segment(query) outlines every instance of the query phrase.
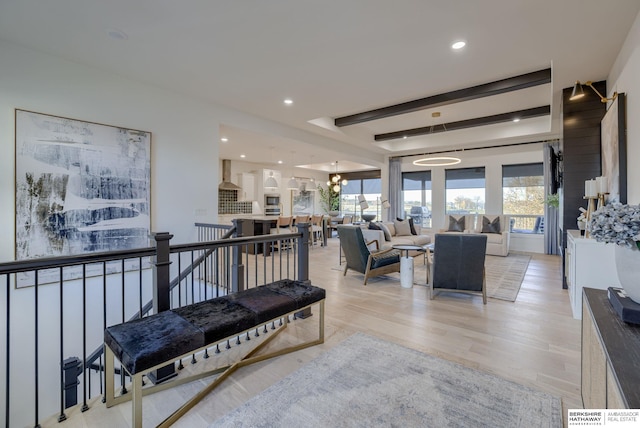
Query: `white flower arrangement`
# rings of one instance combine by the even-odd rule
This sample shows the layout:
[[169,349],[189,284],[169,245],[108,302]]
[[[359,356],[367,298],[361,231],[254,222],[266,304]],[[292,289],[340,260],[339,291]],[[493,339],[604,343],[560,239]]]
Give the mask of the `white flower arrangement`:
[[636,247],[640,250],[640,205],[630,205],[614,202],[599,209],[591,214],[591,218],[589,222],[590,234],[594,238],[599,242],[611,243],[632,248]]

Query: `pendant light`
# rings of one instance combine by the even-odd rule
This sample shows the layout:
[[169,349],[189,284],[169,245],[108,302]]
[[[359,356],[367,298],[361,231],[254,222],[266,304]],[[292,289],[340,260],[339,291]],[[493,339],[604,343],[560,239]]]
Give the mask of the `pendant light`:
[[[277,181],[273,176],[273,171],[270,171],[270,174],[267,178],[264,183],[264,187],[269,188],[277,188],[280,186],[279,185]],[[272,155],[274,147],[272,145],[270,148],[270,159],[272,163],[273,161],[273,157]]]
[[341,185],[343,186],[347,184],[349,182],[345,179],[341,180],[341,176],[338,173],[338,161],[336,161],[335,164],[335,173],[333,177],[331,177],[331,180],[327,182],[327,185],[331,187],[332,185],[332,188],[335,193],[339,193],[341,189]]
[[289,180],[287,184],[287,188],[290,190],[295,190],[299,188],[299,184],[297,180],[294,176],[294,158],[295,152],[292,152],[291,174],[291,178]]
[[[317,183],[316,183],[314,178],[312,176],[309,180],[309,181],[307,184],[306,189],[310,191],[316,191],[317,189]],[[313,164],[313,160],[314,156],[312,154],[311,157],[311,161],[309,166],[311,170]]]

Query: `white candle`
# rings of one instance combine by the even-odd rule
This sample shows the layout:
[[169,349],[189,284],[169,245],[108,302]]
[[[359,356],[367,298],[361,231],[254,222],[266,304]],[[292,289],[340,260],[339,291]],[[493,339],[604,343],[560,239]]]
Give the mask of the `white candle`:
[[596,197],[597,195],[597,189],[596,180],[586,180],[585,183],[585,196],[588,197]]
[[605,176],[599,176],[601,177],[596,177],[597,189],[598,193],[606,193],[607,189],[607,181]]

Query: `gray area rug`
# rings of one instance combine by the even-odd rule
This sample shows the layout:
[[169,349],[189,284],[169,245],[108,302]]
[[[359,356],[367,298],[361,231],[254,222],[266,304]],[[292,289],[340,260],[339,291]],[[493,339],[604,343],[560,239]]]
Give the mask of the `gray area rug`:
[[549,394],[364,334],[357,333],[302,367],[215,422],[211,427],[377,427],[381,426],[412,427],[527,427],[562,427],[562,408],[560,399]]
[[[529,255],[511,253],[506,257],[487,255],[485,261],[485,270],[487,285],[487,297],[515,302],[531,258]],[[417,285],[424,285],[426,281],[426,268],[423,263],[422,258],[419,256],[414,259],[414,283]],[[398,281],[401,275],[394,273],[368,279],[370,285],[380,281],[384,281],[392,278]],[[331,270],[343,271],[344,265],[340,266],[334,266]],[[351,270],[346,275],[357,274],[355,271]]]

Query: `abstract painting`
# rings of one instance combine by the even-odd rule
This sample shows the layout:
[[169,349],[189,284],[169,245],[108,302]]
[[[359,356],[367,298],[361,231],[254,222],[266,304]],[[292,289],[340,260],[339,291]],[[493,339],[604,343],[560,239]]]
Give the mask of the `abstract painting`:
[[302,189],[291,190],[291,211],[293,215],[314,215],[314,194],[303,187]]
[[617,98],[611,104],[601,122],[601,158],[602,176],[606,177],[607,187],[609,195],[606,200],[608,202],[618,201],[622,203],[627,203],[627,182],[626,177],[627,173],[626,150],[626,98],[625,94],[618,94]]
[[151,133],[38,113],[16,109],[16,260],[149,247],[150,227],[150,165]]

